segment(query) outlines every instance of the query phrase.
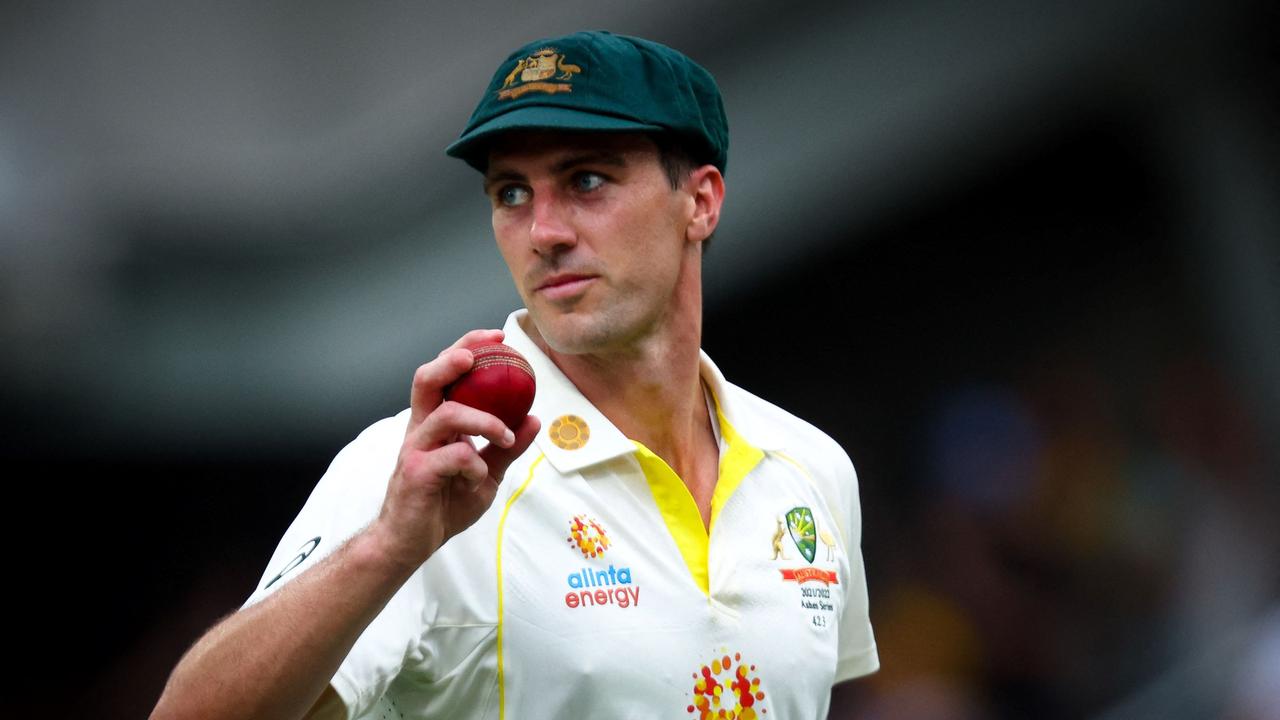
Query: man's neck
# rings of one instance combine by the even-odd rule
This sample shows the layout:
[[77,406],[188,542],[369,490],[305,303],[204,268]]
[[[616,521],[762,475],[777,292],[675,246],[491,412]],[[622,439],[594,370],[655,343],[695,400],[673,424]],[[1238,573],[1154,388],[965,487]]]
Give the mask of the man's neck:
[[700,381],[700,320],[688,321],[622,349],[585,354],[561,353],[550,347],[530,319],[524,324],[527,334],[590,402],[606,416],[627,437],[641,442],[664,458],[678,454],[691,437],[694,421],[710,425]]
[[701,318],[699,313],[677,313],[662,332],[652,334],[640,342],[618,351],[589,354],[564,354],[551,349],[531,321],[527,323],[526,332],[586,398],[627,437],[639,442],[664,460],[686,484],[699,507],[705,523],[709,520],[710,503],[718,473],[718,449],[700,375]]
[[691,452],[700,428],[709,428],[709,419],[701,386],[698,346],[695,340],[689,341],[647,343],[644,347],[632,349],[623,354],[565,355],[550,351],[549,356],[590,402],[606,416],[626,437],[639,441],[675,468]]

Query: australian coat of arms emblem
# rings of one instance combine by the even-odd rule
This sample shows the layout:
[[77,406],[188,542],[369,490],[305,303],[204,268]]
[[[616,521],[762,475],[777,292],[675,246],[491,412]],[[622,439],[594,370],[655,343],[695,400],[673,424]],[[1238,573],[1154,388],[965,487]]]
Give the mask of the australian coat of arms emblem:
[[554,47],[545,47],[526,57],[518,59],[515,65],[506,76],[498,94],[499,99],[515,99],[529,92],[537,91],[552,94],[573,91],[571,82],[575,74],[582,72],[582,68],[578,65],[567,62],[565,56]]

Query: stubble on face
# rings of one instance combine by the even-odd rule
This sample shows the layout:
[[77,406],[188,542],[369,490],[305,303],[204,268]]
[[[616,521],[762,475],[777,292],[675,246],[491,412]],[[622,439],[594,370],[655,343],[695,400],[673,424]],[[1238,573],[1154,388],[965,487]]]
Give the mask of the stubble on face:
[[[654,144],[646,137],[634,135],[572,135],[543,133],[521,135],[507,140],[492,153],[486,186],[494,204],[494,231],[501,251],[540,337],[550,349],[563,354],[609,354],[631,351],[669,322],[687,248],[683,238],[684,205],[662,170]],[[502,204],[503,191],[522,198],[527,190],[529,201],[514,208]],[[599,187],[583,191],[599,181]]]

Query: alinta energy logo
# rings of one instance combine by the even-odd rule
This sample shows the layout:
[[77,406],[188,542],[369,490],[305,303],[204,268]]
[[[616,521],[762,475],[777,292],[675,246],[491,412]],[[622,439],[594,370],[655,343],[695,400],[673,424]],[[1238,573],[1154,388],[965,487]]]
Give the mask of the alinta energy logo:
[[583,515],[577,515],[570,520],[570,533],[568,539],[568,543],[577,547],[582,553],[584,558],[594,558],[601,557],[610,545],[608,534],[598,521]]
[[727,653],[702,666],[699,672],[693,673],[692,703],[687,706],[686,711],[701,720],[709,720],[723,718],[727,720],[755,720],[769,712],[764,706],[766,694],[761,688],[760,678],[756,674],[756,666],[743,661],[740,653],[735,652],[731,658]]
[[[640,588],[633,581],[631,567],[617,567],[612,563],[606,568],[585,566],[568,574],[567,585],[569,589],[564,598],[565,605],[572,609],[587,607],[612,606],[624,609],[638,605]],[[589,559],[600,559],[612,544],[607,533],[598,520],[582,515],[576,515],[569,521],[570,531],[568,543],[581,552],[583,557]]]

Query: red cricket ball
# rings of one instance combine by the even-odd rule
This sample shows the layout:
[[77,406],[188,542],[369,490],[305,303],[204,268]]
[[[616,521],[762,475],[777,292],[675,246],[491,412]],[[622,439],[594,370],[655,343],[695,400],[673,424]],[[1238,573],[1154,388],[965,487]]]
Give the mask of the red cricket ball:
[[520,425],[532,406],[536,388],[535,377],[531,366],[521,354],[505,344],[495,343],[467,348],[474,354],[473,368],[444,390],[444,399],[455,401],[495,415],[514,432]]

